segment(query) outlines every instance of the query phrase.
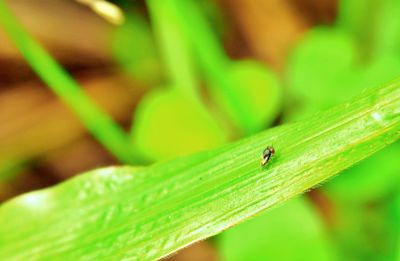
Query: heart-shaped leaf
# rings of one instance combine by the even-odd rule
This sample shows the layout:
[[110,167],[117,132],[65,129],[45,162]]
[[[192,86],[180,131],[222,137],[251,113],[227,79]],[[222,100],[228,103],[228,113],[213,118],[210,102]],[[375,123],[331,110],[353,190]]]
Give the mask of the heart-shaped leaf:
[[153,91],[146,95],[137,107],[132,128],[132,138],[140,151],[148,158],[154,160],[173,157],[207,149],[213,148],[226,142],[227,138],[223,131],[209,114],[199,103],[183,93],[177,88],[165,88]]
[[301,260],[335,260],[332,243],[329,239],[323,223],[317,212],[305,197],[299,197],[276,209],[246,222],[223,233],[218,238],[218,244],[223,260],[230,261],[261,260],[278,260],[282,261]]
[[245,109],[248,116],[246,119],[247,125],[246,129],[250,133],[259,131],[270,125],[276,118],[281,108],[282,102],[282,90],[276,75],[260,62],[250,61],[232,62],[225,77],[229,77],[232,83],[230,92],[234,93],[234,97],[240,97],[237,101],[237,103],[233,103],[229,96],[226,94],[226,90],[222,88],[211,88],[211,92],[220,109],[233,120],[234,124],[240,128],[244,128],[242,115],[237,114],[237,107]]

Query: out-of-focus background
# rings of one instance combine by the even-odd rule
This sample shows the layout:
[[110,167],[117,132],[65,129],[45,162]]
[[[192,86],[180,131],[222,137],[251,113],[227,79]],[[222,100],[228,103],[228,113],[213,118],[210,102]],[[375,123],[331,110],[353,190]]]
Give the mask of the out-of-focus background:
[[[8,0],[8,5],[23,25],[79,83],[87,94],[125,130],[139,162],[150,163],[217,147],[274,126],[303,119],[317,111],[323,110],[350,99],[365,90],[400,76],[400,0],[184,0],[112,1],[112,8],[103,1],[45,0]],[[243,223],[211,239],[186,248],[169,259],[178,260],[400,260],[400,144],[397,142],[319,187],[270,212]],[[0,27],[0,203],[22,193],[51,186],[87,170],[121,163],[90,134],[75,114],[34,73],[4,31]]]

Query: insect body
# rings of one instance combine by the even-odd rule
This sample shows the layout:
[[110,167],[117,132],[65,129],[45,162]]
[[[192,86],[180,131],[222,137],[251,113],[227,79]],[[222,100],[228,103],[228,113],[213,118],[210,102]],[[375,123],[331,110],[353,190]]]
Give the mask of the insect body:
[[268,162],[271,156],[275,154],[275,151],[273,147],[271,146],[267,146],[269,147],[265,148],[262,154],[261,166],[265,166]]

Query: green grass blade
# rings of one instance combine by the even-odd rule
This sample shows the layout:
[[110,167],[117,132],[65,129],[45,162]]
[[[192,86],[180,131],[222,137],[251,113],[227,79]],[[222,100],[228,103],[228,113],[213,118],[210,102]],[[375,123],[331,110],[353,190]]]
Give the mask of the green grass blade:
[[51,89],[76,113],[84,124],[99,141],[112,153],[121,161],[127,163],[135,163],[136,155],[130,145],[129,136],[104,112],[86,95],[75,80],[69,76],[57,62],[32,38],[26,32],[11,13],[4,0],[0,2],[0,24],[5,30],[32,68]]
[[[72,259],[76,258],[90,260],[151,260],[165,256],[191,243],[216,234],[250,217],[285,201],[305,191],[399,139],[400,133],[400,79],[392,83],[365,93],[354,100],[317,115],[305,121],[272,129],[219,149],[157,164],[146,168],[119,167],[96,170],[77,177],[52,188],[27,194],[4,203],[0,208],[0,260],[26,260],[34,258],[44,260]],[[259,159],[262,151],[268,145],[275,146],[276,154],[264,169],[260,167]]]
[[237,116],[241,122],[241,131],[247,134],[254,134],[254,128],[252,125],[252,115],[241,99],[241,95],[236,90],[235,85],[239,84],[233,78],[229,73],[232,63],[212,30],[200,10],[197,1],[189,0],[169,0],[164,4],[169,5],[170,9],[174,12],[182,31],[191,42],[194,52],[197,56],[201,67],[208,83],[208,88],[216,88],[220,90],[232,106],[231,106]]
[[169,0],[164,1],[152,0],[147,0],[146,2],[148,7],[153,27],[154,27],[156,32],[160,50],[163,56],[164,63],[168,74],[170,83],[175,87],[181,88],[183,92],[185,92],[197,101],[199,95],[198,92],[198,82],[195,71],[193,62],[191,58],[191,52],[189,44],[180,29],[171,9],[171,4],[168,3]]

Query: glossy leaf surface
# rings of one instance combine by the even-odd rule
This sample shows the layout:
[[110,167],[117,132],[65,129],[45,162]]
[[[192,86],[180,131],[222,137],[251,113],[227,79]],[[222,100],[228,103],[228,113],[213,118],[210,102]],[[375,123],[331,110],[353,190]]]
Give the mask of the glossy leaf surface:
[[[0,259],[17,260],[37,259],[46,260],[66,259],[109,260],[152,260],[168,255],[189,244],[216,234],[238,223],[291,198],[309,189],[397,140],[400,133],[400,90],[398,81],[367,92],[354,100],[312,117],[305,121],[272,129],[216,150],[160,163],[147,168],[117,167],[95,170],[51,188],[23,195],[5,203],[0,208]],[[268,145],[273,145],[276,153],[266,167],[261,168],[259,160],[261,152]]]

